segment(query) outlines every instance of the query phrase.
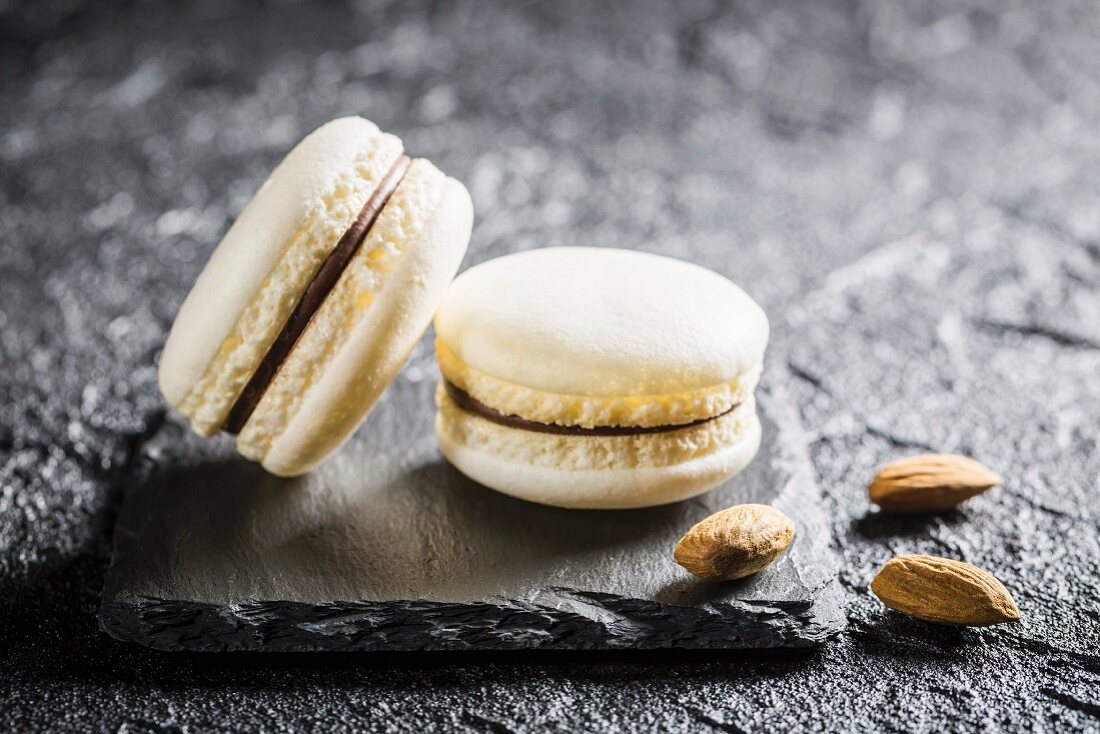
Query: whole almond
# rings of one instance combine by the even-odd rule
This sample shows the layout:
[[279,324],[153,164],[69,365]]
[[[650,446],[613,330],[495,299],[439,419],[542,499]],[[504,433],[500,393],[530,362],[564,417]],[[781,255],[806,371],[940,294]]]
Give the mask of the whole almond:
[[742,504],[717,512],[693,526],[680,540],[673,551],[677,563],[699,578],[709,581],[722,581],[739,579],[758,572],[772,563],[791,543],[795,534],[794,524],[785,514],[770,506],[758,504]]
[[1020,613],[1010,594],[1000,582],[990,574],[968,563],[925,555],[901,555],[887,562],[872,581],[871,590],[887,607],[913,617],[934,623],[950,625],[986,626],[1019,620]]
[[875,476],[868,489],[870,500],[888,512],[934,512],[949,509],[968,499],[977,495],[1002,482],[1001,477],[973,459],[958,455],[936,454],[923,454],[888,464]]

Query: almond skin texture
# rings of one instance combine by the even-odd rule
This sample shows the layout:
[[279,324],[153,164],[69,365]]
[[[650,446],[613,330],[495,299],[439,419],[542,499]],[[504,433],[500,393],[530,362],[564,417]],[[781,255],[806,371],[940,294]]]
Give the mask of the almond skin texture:
[[707,581],[725,581],[739,579],[758,572],[772,563],[791,543],[795,534],[794,524],[785,514],[768,505],[742,504],[715,513],[692,527],[680,540],[674,550],[674,557],[677,563],[696,576]]
[[1010,594],[996,578],[971,564],[954,560],[924,555],[902,555],[887,562],[871,583],[871,590],[886,606],[903,614],[937,624],[975,626],[985,626],[1017,621],[1021,615]]
[[868,488],[869,499],[887,512],[915,513],[944,511],[1001,483],[1002,478],[977,461],[962,456],[942,454],[923,454],[891,463],[879,471]]

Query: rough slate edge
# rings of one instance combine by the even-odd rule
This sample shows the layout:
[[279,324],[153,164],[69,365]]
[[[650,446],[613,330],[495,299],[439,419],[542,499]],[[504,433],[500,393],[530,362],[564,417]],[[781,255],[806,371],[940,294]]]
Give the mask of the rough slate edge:
[[[772,503],[792,517],[800,534],[788,554],[800,560],[792,566],[808,570],[798,578],[810,592],[802,599],[783,601],[741,600],[686,607],[577,589],[545,588],[538,597],[549,602],[558,599],[570,609],[503,598],[492,604],[421,601],[337,601],[321,604],[259,599],[226,605],[134,595],[125,592],[127,544],[134,542],[128,510],[137,503],[125,503],[116,526],[114,547],[99,614],[101,628],[113,637],[170,652],[270,651],[275,652],[553,649],[558,650],[613,649],[748,649],[817,646],[845,625],[834,576],[837,562],[799,418],[782,385],[772,383],[759,394],[761,412],[766,412],[783,439],[774,441],[779,453],[767,458],[781,463],[790,477]],[[127,497],[156,464],[146,455],[128,484]]]

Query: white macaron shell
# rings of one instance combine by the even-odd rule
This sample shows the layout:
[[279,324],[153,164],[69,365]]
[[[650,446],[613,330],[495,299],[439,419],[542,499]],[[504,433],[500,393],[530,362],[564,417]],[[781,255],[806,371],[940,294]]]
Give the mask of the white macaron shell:
[[[436,436],[442,451],[449,461],[465,475],[479,483],[508,495],[531,502],[573,509],[627,509],[654,506],[685,500],[714,488],[741,471],[756,456],[761,440],[761,426],[753,408],[748,407],[737,438],[684,461],[652,466],[618,466],[601,462],[599,451],[594,451],[590,466],[576,466],[564,460],[558,464],[519,460],[496,443],[470,441],[477,431],[464,430],[463,424],[486,423],[481,417],[440,410],[435,421]],[[541,443],[549,447],[561,444],[561,437],[527,431],[513,431],[537,452]],[[569,437],[575,444],[573,454],[581,453],[594,441],[584,437]],[[642,438],[646,442],[676,441],[674,434],[658,434]]]
[[280,476],[292,476],[308,471],[341,445],[353,432],[400,369],[430,322],[435,308],[462,261],[472,228],[473,207],[465,186],[449,177],[444,183],[442,196],[419,231],[409,233],[410,241],[395,270],[387,276],[386,283],[364,319],[355,324],[335,360],[327,366],[319,382],[310,389],[303,404],[284,431],[275,437],[262,463],[265,469]]
[[498,379],[553,393],[576,395],[656,395],[708,387],[731,381],[761,364],[768,337],[768,321],[762,309],[742,290],[719,274],[686,262],[635,251],[599,248],[545,248],[502,257],[471,268],[454,281],[441,303],[435,322],[438,338],[467,365]]
[[359,117],[348,117],[332,121],[305,137],[272,173],[229,230],[212,255],[180,309],[164,349],[159,370],[160,388],[169,404],[176,407],[200,379],[219,348],[283,254],[284,247],[335,180],[349,169],[355,160],[381,133],[373,123]]

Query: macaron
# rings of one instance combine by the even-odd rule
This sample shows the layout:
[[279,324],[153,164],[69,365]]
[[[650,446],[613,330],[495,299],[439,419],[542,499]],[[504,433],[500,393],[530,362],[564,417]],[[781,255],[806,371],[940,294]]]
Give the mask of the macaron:
[[467,247],[472,225],[472,204],[466,188],[424,159],[407,157],[401,139],[356,116],[329,122],[303,139],[276,167],[221,240],[178,312],[159,363],[159,386],[166,400],[203,437],[223,431],[236,435],[237,450],[278,476],[298,476],[320,463],[352,434],[398,371],[427,326]]
[[546,248],[502,257],[470,268],[452,283],[435,314],[436,352],[442,378],[436,390],[436,435],[443,454],[459,471],[480,484],[524,500],[568,508],[636,508],[674,502],[698,495],[728,480],[754,459],[762,434],[753,399],[769,334],[768,320],[757,302],[726,278],[694,264],[642,252],[597,248]]

